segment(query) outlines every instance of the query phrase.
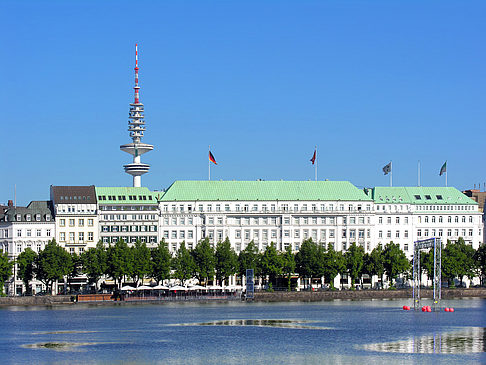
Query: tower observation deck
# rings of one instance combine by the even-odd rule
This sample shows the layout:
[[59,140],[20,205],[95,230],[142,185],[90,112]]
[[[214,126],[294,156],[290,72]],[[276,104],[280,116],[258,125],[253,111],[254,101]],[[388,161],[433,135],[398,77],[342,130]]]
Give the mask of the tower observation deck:
[[138,70],[138,47],[136,44],[135,61],[135,69],[134,103],[130,103],[128,127],[129,134],[132,139],[132,143],[126,144],[120,146],[121,150],[130,154],[133,156],[133,162],[128,164],[124,165],[125,172],[133,176],[133,187],[141,187],[141,176],[149,171],[150,167],[149,165],[141,162],[141,155],[154,149],[153,145],[140,142],[145,130],[144,111],[144,107],[139,98]]

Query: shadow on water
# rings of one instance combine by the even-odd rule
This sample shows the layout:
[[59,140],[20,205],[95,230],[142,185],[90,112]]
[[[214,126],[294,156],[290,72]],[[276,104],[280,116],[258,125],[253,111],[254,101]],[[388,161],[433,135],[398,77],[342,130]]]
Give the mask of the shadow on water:
[[370,351],[398,353],[422,353],[427,354],[431,353],[454,354],[481,353],[486,351],[486,328],[480,327],[469,327],[461,330],[430,335],[411,337],[405,340],[390,342],[378,343],[365,345],[364,349]]
[[290,328],[291,329],[316,329],[325,330],[331,328],[324,327],[312,326],[307,323],[312,323],[312,321],[296,320],[289,320],[267,319],[235,319],[231,320],[224,320],[207,322],[193,323],[187,323],[175,324],[171,326],[231,326],[240,327],[244,326],[265,327]]

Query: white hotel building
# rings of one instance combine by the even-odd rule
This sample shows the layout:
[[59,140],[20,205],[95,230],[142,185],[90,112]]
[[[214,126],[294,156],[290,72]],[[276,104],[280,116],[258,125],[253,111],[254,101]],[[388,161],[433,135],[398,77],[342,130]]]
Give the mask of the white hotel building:
[[391,241],[399,244],[410,258],[413,254],[413,243],[417,240],[433,237],[441,237],[444,243],[461,237],[476,249],[483,243],[483,229],[482,216],[477,203],[453,187],[379,187],[361,190],[345,181],[175,181],[160,199],[160,235],[169,245],[169,249],[174,252],[184,240],[188,248],[193,248],[200,239],[207,237],[213,245],[228,237],[236,252],[242,251],[252,239],[262,251],[273,241],[278,250],[283,250],[290,245],[294,251],[298,251],[300,244],[307,238],[322,244],[332,243],[336,250],[345,250],[354,242],[364,247],[367,253],[379,244],[385,245]]

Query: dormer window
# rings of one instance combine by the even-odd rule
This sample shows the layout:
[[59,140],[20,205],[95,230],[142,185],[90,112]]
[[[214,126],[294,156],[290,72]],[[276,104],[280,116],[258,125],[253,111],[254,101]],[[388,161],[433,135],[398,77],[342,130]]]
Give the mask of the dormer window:
[[41,215],[40,214],[36,214],[35,216],[35,220],[38,221],[42,220],[41,219]]
[[419,195],[414,195],[414,196],[416,200],[420,200],[421,198],[421,196]]
[[16,221],[21,221],[21,214],[16,214]]
[[425,197],[427,200],[431,200],[431,196],[429,195],[425,195]]
[[45,219],[46,221],[50,221],[51,219],[50,214],[46,214]]
[[28,214],[26,216],[26,221],[31,221],[31,216],[32,215]]

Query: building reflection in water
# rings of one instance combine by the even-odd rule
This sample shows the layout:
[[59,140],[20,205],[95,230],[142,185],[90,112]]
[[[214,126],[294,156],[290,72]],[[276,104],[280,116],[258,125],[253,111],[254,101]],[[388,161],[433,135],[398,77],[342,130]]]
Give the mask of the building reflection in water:
[[403,353],[437,353],[452,354],[475,353],[486,352],[485,343],[486,345],[486,329],[481,327],[472,327],[452,332],[439,333],[417,337],[414,336],[406,340],[365,345],[365,349],[371,351]]

